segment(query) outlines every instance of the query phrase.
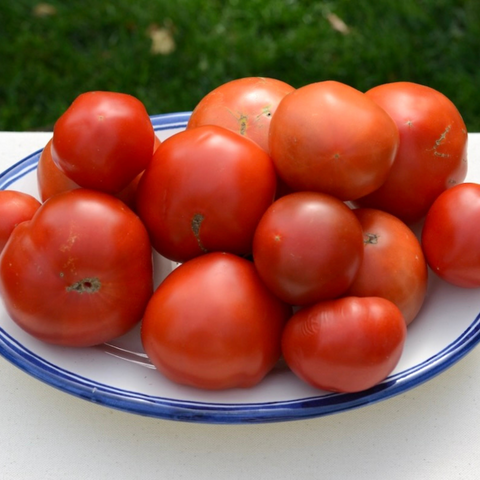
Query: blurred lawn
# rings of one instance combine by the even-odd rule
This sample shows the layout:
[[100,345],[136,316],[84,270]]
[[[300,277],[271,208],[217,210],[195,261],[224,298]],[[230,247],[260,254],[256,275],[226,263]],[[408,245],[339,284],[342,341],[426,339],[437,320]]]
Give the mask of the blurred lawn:
[[296,87],[327,79],[342,81],[362,90],[387,82],[405,80],[426,84],[441,91],[455,103],[464,117],[469,131],[480,131],[480,101],[477,94],[480,83],[480,0],[377,0],[373,1],[247,0],[121,0],[114,1],[84,0],[38,2],[33,0],[5,1],[0,3],[0,130],[22,130],[51,129],[55,121],[77,95],[85,91],[102,89],[130,93],[143,101],[151,114],[190,110],[210,90],[231,79],[247,76],[267,76],[281,79]]

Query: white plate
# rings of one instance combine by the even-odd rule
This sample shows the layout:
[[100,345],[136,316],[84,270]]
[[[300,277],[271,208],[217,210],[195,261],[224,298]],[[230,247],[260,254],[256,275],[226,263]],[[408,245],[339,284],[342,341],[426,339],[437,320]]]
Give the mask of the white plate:
[[[252,423],[282,421],[326,415],[345,411],[383,400],[412,388],[442,372],[469,352],[480,340],[480,296],[478,290],[461,289],[448,285],[431,274],[427,298],[420,314],[410,326],[403,355],[395,371],[383,382],[369,390],[353,394],[339,394],[320,391],[306,385],[280,364],[257,386],[251,389],[237,389],[220,392],[202,391],[177,385],[165,379],[149,362],[141,347],[138,328],[111,344],[85,349],[72,349],[47,345],[26,334],[10,318],[0,304],[0,354],[24,371],[54,387],[92,402],[138,414],[166,419],[210,423]],[[27,192],[37,197],[36,168],[40,152],[35,152],[0,174],[0,189],[13,189]],[[190,113],[186,112],[151,117],[158,136],[162,139],[184,129]],[[176,265],[156,255],[157,283]]]

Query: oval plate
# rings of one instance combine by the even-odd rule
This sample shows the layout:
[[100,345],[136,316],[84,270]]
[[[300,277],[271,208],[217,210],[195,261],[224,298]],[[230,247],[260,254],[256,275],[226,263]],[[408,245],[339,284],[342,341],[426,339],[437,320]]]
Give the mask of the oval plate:
[[[249,389],[237,389],[219,392],[202,391],[174,384],[161,376],[150,363],[141,346],[138,328],[109,344],[85,349],[71,349],[44,344],[25,333],[10,319],[4,308],[0,304],[0,354],[27,373],[56,388],[92,402],[132,413],[165,419],[195,422],[225,424],[273,422],[315,417],[342,412],[381,401],[415,387],[443,371],[468,353],[480,340],[480,297],[477,290],[457,289],[430,275],[428,294],[421,312],[415,321],[410,325],[403,355],[397,367],[387,379],[371,389],[353,394],[330,393],[314,389],[298,379],[281,363],[256,387]],[[0,189],[11,189],[24,191],[38,197],[36,171],[40,150],[30,155],[0,174]],[[161,140],[185,128],[190,114],[186,112],[153,116],[152,121],[157,134]],[[176,265],[156,254],[155,259],[157,285]]]

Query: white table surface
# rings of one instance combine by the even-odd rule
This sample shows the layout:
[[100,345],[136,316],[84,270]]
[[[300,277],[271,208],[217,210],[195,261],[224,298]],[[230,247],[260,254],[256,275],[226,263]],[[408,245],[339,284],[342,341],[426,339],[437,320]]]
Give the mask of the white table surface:
[[[133,415],[91,403],[55,389],[24,373],[4,359],[0,358],[0,475],[3,480],[40,479],[196,479],[371,479],[393,480],[456,479],[480,479],[480,348],[477,347],[447,371],[414,389],[383,402],[332,416],[292,422],[255,425],[211,425],[176,422]],[[0,171],[46,145],[51,133],[4,133],[0,134]],[[470,171],[480,171],[480,133],[470,136],[469,157]]]

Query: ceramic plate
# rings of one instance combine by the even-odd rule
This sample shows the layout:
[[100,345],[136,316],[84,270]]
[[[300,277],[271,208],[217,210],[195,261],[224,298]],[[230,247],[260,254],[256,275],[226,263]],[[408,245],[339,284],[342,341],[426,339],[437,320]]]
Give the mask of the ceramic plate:
[[[208,392],[177,385],[167,380],[151,365],[141,347],[138,328],[109,344],[85,349],[72,349],[48,345],[34,339],[17,327],[0,304],[0,354],[24,371],[54,387],[92,402],[137,414],[173,420],[225,424],[270,422],[309,418],[342,412],[381,401],[412,388],[440,373],[469,352],[480,341],[480,296],[477,290],[461,289],[448,285],[430,274],[428,294],[421,313],[410,326],[403,355],[397,367],[387,379],[369,390],[353,394],[340,394],[324,392],[306,385],[280,364],[256,387],[249,389],[237,389],[221,392]],[[36,167],[40,152],[35,152],[0,174],[0,187],[24,191],[38,197],[36,181]],[[162,139],[184,129],[190,113],[176,113],[151,117],[158,136]],[[170,262],[156,255],[157,283],[176,266]]]

